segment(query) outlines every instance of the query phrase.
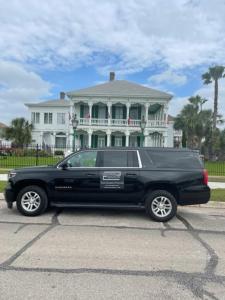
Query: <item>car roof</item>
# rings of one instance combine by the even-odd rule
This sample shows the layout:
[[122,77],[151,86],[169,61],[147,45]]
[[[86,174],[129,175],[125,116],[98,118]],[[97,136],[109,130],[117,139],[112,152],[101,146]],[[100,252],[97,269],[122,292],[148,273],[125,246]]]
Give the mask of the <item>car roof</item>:
[[179,152],[198,152],[198,150],[193,150],[186,148],[182,148],[164,147],[103,147],[99,148],[83,148],[78,151],[96,150],[104,151],[121,150],[148,150],[157,151],[166,152],[170,151]]

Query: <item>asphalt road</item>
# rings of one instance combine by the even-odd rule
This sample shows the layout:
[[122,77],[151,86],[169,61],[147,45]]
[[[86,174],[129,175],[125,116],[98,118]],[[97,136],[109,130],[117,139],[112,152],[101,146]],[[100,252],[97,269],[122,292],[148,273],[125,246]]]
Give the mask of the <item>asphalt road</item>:
[[148,219],[143,211],[82,209],[51,210],[42,216],[33,218],[23,217],[15,209],[8,210],[4,202],[0,200],[0,299],[90,299],[214,299],[225,299],[225,209],[189,207],[179,208],[177,217],[167,223],[156,223]]

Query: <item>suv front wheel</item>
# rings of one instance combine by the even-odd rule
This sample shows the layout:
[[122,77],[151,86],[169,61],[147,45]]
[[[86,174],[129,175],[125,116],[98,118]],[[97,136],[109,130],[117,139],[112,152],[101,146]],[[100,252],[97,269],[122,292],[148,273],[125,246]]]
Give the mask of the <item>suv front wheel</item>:
[[154,220],[160,222],[165,222],[173,218],[176,214],[177,208],[177,204],[176,200],[172,194],[167,191],[163,190],[157,190],[150,192],[146,199],[145,203],[146,213]]
[[18,193],[18,194],[16,202],[17,204],[17,208],[20,213],[26,216],[36,216],[42,214],[47,208],[48,204],[48,200],[45,190],[38,186],[28,186],[24,188]]

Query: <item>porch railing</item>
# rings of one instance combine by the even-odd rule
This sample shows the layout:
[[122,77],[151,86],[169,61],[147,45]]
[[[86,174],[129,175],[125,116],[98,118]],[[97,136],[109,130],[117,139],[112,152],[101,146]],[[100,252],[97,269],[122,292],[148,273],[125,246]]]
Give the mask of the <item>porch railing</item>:
[[[137,120],[131,119],[129,121],[126,119],[105,119],[91,118],[93,119],[85,118],[80,118],[79,120],[79,124],[82,125],[87,125],[108,126],[106,125],[115,126],[123,126],[140,127],[141,120]],[[148,120],[147,125],[147,127],[162,127],[166,126],[166,122],[163,120]]]

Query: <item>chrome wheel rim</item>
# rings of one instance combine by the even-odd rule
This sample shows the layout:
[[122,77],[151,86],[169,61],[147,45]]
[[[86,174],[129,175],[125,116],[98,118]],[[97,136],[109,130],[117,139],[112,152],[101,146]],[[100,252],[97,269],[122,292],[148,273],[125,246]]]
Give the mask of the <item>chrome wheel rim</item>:
[[151,205],[152,212],[158,217],[159,217],[163,218],[168,216],[171,213],[172,209],[172,204],[169,198],[168,198],[164,196],[159,196],[155,198],[154,198]]
[[26,192],[22,197],[21,201],[21,205],[24,210],[28,212],[33,212],[37,210],[40,206],[41,202],[41,198],[40,198],[39,194],[33,191],[28,191],[30,192]]

